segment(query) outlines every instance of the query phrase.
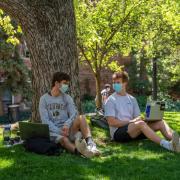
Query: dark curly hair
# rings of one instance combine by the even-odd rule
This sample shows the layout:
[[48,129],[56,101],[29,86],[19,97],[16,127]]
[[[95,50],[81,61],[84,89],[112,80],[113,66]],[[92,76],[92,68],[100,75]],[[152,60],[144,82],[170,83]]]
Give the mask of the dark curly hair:
[[70,81],[70,77],[67,73],[61,72],[57,72],[53,74],[52,83],[51,82],[51,87],[54,87],[55,85],[55,83],[56,81],[61,82],[63,80]]

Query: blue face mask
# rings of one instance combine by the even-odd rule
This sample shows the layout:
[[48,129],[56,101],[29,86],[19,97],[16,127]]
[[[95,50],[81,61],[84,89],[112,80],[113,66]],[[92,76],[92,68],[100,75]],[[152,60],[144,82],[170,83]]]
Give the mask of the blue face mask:
[[113,90],[114,88],[115,92],[120,93],[122,89],[122,84],[118,83],[113,83]]
[[66,93],[68,91],[69,87],[67,84],[61,84],[63,85],[59,88],[62,93]]

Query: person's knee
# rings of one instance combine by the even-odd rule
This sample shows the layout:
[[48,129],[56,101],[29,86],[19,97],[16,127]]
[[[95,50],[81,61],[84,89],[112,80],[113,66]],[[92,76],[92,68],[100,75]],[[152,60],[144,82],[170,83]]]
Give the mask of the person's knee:
[[165,123],[164,124],[164,120],[160,120],[162,121],[156,121],[155,124],[156,129],[159,130],[163,127]]
[[163,125],[167,124],[166,123],[165,120],[162,119],[161,121],[157,121]]
[[140,129],[148,125],[143,121],[139,120],[141,121],[135,122],[136,127]]
[[79,116],[81,121],[83,120],[87,120],[86,119],[85,115],[81,115]]
[[81,115],[77,116],[77,117],[73,122],[72,126],[71,127],[72,132],[76,133],[80,128],[82,125],[82,123],[84,127],[85,123],[83,122],[86,122],[85,116],[84,115]]
[[78,119],[79,121],[79,123],[85,122],[86,120],[85,116],[83,115],[79,115]]
[[159,120],[161,121],[157,121],[157,125],[161,126],[165,124],[164,120]]

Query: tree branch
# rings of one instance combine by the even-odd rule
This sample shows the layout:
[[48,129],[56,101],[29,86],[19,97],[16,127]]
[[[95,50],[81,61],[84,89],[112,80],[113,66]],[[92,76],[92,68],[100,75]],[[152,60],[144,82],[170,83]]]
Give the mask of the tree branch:
[[84,49],[79,43],[77,44],[84,57],[90,68],[93,73],[94,75],[95,73],[89,59],[87,57],[84,51]]
[[141,0],[137,5],[133,6],[127,14],[122,21],[120,21],[114,29],[108,39],[107,37],[107,40],[105,40],[105,47],[108,43],[114,36],[120,28],[121,27],[124,25],[127,20],[134,9],[142,3]]
[[103,51],[100,59],[100,66],[102,65],[102,61],[104,57],[108,50],[108,48],[112,47],[111,46],[107,48],[109,41],[113,39],[113,38],[120,28],[121,27],[125,24],[130,15],[134,9],[142,3],[142,2],[141,0],[138,4],[133,6],[124,18],[125,19],[121,20],[113,30],[109,37],[105,40],[104,46],[105,47],[101,48],[105,50]]

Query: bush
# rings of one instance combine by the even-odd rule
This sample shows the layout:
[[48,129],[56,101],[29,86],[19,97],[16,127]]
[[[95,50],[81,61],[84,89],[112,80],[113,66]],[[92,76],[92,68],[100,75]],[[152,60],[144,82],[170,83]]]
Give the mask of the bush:
[[142,95],[144,98],[145,94],[146,96],[151,94],[151,90],[150,87],[151,87],[148,81],[146,80],[138,80],[138,82],[135,82],[134,89],[133,87],[133,92],[138,95]]
[[159,100],[164,101],[166,105],[166,111],[175,111],[179,112],[180,110],[180,100],[174,100],[168,95],[166,95],[162,93],[160,93],[159,96]]
[[140,109],[142,113],[143,111],[144,113],[146,105],[147,101],[147,98],[149,97],[145,96],[136,96],[137,101]]
[[[163,101],[165,102],[166,106],[165,110],[168,111],[180,111],[180,100],[176,100],[176,101],[171,99],[170,96],[164,95],[161,94],[158,99],[158,100]],[[83,113],[90,113],[95,112],[96,108],[95,101],[93,100],[84,100],[82,103],[82,109]],[[137,101],[140,109],[142,113],[143,111],[144,113],[146,105],[148,97],[149,96],[136,96]]]
[[[171,97],[167,95],[165,95],[161,93],[161,94],[158,95],[159,98],[157,99],[160,101],[164,101],[166,105],[165,111],[180,111],[180,100],[175,100],[171,99]],[[136,96],[137,101],[139,105],[141,112],[144,112],[145,110],[147,99],[150,97],[146,96]]]
[[86,100],[82,102],[82,109],[83,113],[90,113],[95,112],[96,107],[95,102],[94,100]]
[[95,99],[96,98],[88,94],[84,94],[82,98],[83,101],[91,101]]

